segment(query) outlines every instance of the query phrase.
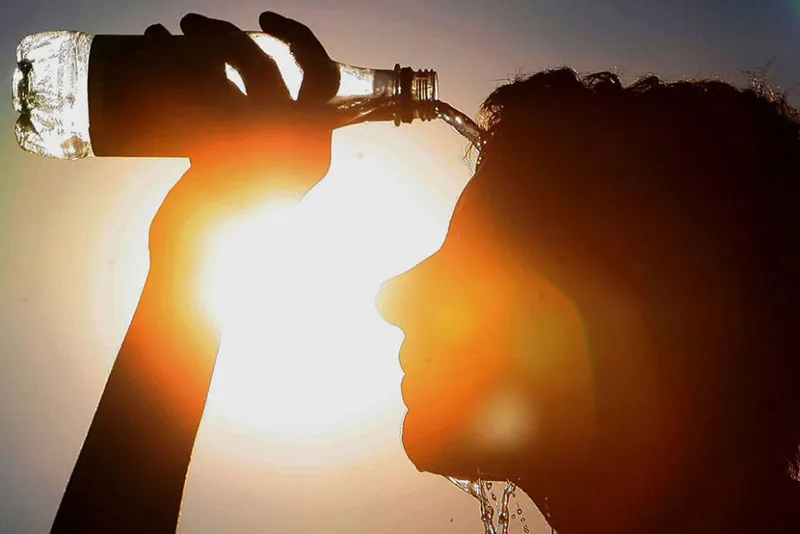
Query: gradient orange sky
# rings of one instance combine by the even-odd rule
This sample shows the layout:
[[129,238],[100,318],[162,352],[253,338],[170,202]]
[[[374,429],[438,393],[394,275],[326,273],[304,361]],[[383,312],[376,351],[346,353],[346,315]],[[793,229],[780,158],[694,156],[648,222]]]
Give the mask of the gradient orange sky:
[[[380,1],[151,1],[76,0],[61,3],[29,0],[3,6],[0,22],[0,140],[0,533],[47,532],[136,302],[147,268],[147,227],[161,199],[187,166],[184,160],[89,160],[75,163],[50,161],[22,152],[14,142],[9,83],[16,43],[23,35],[51,29],[74,29],[96,34],[135,34],[157,21],[176,32],[181,14],[192,11],[230,20],[244,29],[257,29],[257,14],[266,8],[303,21],[313,29],[335,59],[357,65],[389,68],[396,63],[439,71],[442,99],[472,115],[491,90],[512,74],[565,65],[584,71],[619,68],[629,80],[650,71],[671,79],[687,76],[713,76],[741,83],[741,69],[758,69],[774,56],[773,79],[787,90],[800,80],[800,11],[792,0],[704,1],[608,0]],[[381,280],[404,271],[435,251],[444,237],[449,213],[471,173],[460,160],[466,142],[440,123],[407,126],[367,125],[336,132],[332,173],[306,201],[313,259],[329,262],[331,287],[346,273],[353,278],[347,308],[354,310],[330,332],[324,314],[337,315],[331,300],[306,295],[320,319],[304,329],[272,317],[274,327],[323,342],[297,349],[321,363],[335,361],[364,377],[348,385],[364,398],[350,402],[371,407],[357,425],[320,437],[276,436],[274,419],[239,421],[231,398],[251,399],[259,381],[242,382],[242,352],[229,347],[218,365],[219,387],[213,388],[190,471],[181,522],[181,533],[326,532],[481,534],[478,504],[442,478],[418,473],[404,455],[399,436],[402,417],[397,352],[402,336],[374,313],[373,298]],[[299,427],[335,399],[337,386],[318,382],[327,398],[309,398],[296,418]],[[532,505],[521,500],[534,532],[545,532]],[[224,385],[244,385],[226,393]]]

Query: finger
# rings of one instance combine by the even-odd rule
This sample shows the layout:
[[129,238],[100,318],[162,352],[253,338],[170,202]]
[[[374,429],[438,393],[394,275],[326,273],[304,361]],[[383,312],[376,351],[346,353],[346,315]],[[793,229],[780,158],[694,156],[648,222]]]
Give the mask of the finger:
[[328,54],[321,43],[307,26],[299,22],[276,13],[267,11],[262,13],[259,17],[259,23],[263,31],[286,42],[292,46],[302,47],[306,51],[329,59]]
[[298,100],[310,103],[323,103],[328,101],[336,94],[339,84],[339,73],[336,64],[331,60],[324,47],[309,28],[303,24],[273,12],[263,12],[259,18],[259,25],[263,31],[287,43],[304,72],[303,82],[299,93]]
[[288,91],[285,86],[275,63],[243,32],[235,25],[230,22],[206,17],[202,15],[192,13],[184,16],[181,20],[180,25],[185,35],[231,35],[225,42],[224,49],[220,51],[224,62],[230,64],[241,76],[247,91],[248,99],[259,105],[274,105],[279,102],[284,102],[289,99]]
[[241,31],[237,26],[230,22],[211,18],[195,13],[190,13],[181,18],[180,25],[182,32],[187,35],[194,34],[219,34],[232,33]]
[[150,26],[144,31],[144,35],[149,36],[162,37],[166,36],[170,36],[171,34],[168,29],[159,23],[160,24],[154,24]]

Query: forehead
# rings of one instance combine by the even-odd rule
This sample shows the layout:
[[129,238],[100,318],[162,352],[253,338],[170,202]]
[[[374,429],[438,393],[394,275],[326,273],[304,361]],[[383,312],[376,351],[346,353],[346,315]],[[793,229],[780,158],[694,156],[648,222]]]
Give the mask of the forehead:
[[[503,184],[496,182],[505,178],[501,173],[501,167],[484,164],[475,174],[461,195],[454,211],[447,237],[437,259],[431,258],[440,267],[433,270],[441,275],[445,272],[447,281],[457,284],[467,281],[470,286],[481,286],[484,290],[494,292],[501,302],[518,304],[526,299],[525,295],[538,294],[538,305],[542,306],[545,301],[551,306],[574,313],[571,302],[538,271],[529,249],[529,240],[524,230],[514,223],[518,216],[511,213],[511,209],[519,210],[520,203],[503,201],[505,194]],[[518,195],[526,195],[525,191],[519,191]],[[510,301],[502,301],[503,295]],[[438,282],[446,282],[441,277]]]
[[478,261],[491,262],[504,262],[510,264],[518,258],[510,235],[504,229],[503,213],[496,209],[495,193],[492,189],[492,181],[495,177],[483,165],[475,174],[462,193],[455,207],[443,249],[461,253]]
[[481,164],[470,180],[460,196],[455,208],[451,224],[451,229],[459,233],[466,231],[482,234],[497,241],[504,240],[508,237],[503,231],[504,215],[509,216],[508,209],[499,209],[501,203],[502,191],[505,187],[504,181],[508,178],[492,160]]

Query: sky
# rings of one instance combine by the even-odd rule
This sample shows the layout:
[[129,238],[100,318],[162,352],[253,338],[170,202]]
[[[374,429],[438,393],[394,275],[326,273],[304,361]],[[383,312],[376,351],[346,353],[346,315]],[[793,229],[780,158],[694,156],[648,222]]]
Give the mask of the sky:
[[[740,84],[748,81],[742,71],[762,69],[771,60],[771,82],[790,94],[800,80],[800,0],[595,0],[285,1],[75,0],[67,2],[28,0],[0,6],[0,121],[0,534],[47,532],[147,274],[147,227],[162,198],[189,164],[183,159],[98,159],[76,162],[50,161],[21,151],[14,140],[9,86],[16,43],[28,33],[68,28],[94,34],[137,34],[156,21],[177,32],[180,16],[192,11],[230,20],[244,29],[257,29],[257,15],[266,8],[307,23],[338,61],[372,67],[390,67],[396,63],[439,71],[441,99],[474,116],[482,99],[512,75],[567,65],[583,72],[616,69],[629,81],[650,72],[668,79],[714,77]],[[440,246],[456,199],[471,175],[463,159],[466,142],[441,123],[396,126],[385,124],[357,126],[335,133],[332,171],[299,207],[263,224],[261,252],[248,286],[228,293],[246,293],[263,278],[282,279],[280,298],[297,305],[298,314],[286,316],[254,297],[233,302],[234,309],[247,301],[250,320],[230,321],[187,482],[180,531],[187,534],[226,532],[482,533],[477,503],[441,477],[418,473],[404,455],[399,434],[404,410],[400,396],[397,353],[403,334],[383,322],[374,310],[374,295],[382,281],[415,265]],[[518,498],[535,533],[547,531],[530,500]],[[327,274],[310,287],[298,266],[321,265]],[[261,409],[289,395],[292,409]],[[226,248],[219,256],[236,262],[242,252]],[[276,288],[263,282],[257,295],[278,295]]]

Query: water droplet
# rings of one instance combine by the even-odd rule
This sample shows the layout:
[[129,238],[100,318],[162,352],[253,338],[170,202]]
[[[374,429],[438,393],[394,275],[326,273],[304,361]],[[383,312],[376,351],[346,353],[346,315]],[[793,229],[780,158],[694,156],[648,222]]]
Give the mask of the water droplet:
[[512,514],[511,517],[513,519],[517,518],[516,517],[516,514]]
[[491,519],[493,517],[494,513],[494,512],[493,508],[489,505],[488,504],[485,508],[483,516],[487,519]]
[[517,510],[517,514],[522,514],[523,511],[520,506],[519,508],[518,506]]
[[[494,483],[480,479],[472,481],[456,479],[448,477],[451,482],[480,502],[480,518],[484,526],[484,534],[508,534],[509,518],[509,502],[511,494],[515,491],[516,485],[507,480],[500,500],[498,500],[496,492],[491,492]],[[497,521],[493,520],[497,512]],[[519,504],[515,503],[520,512]],[[510,517],[516,518],[516,515]]]

